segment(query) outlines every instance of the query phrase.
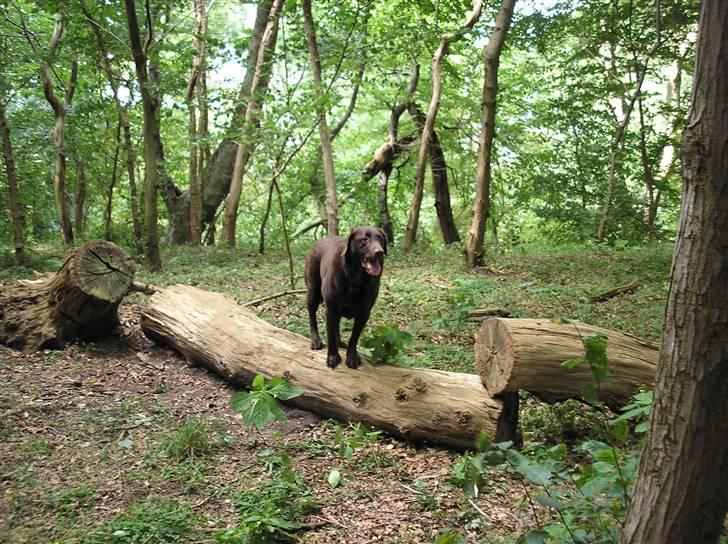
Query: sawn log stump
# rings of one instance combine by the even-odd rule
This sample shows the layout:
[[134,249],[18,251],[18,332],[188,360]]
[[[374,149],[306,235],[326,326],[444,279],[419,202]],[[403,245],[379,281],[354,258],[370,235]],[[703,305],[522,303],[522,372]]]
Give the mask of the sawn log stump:
[[567,360],[581,357],[585,354],[582,337],[597,332],[607,337],[608,378],[600,386],[600,399],[613,409],[624,406],[642,385],[651,386],[655,378],[659,350],[656,345],[616,331],[580,324],[557,324],[545,319],[505,319],[494,317],[485,321],[475,337],[475,350],[476,362],[485,388],[493,397],[508,392],[516,392],[520,389],[526,390],[549,402],[581,397],[584,385],[593,379],[588,365],[581,365],[571,369],[563,367],[561,363]]
[[57,273],[38,280],[5,283],[0,290],[0,343],[20,350],[31,351],[47,348],[59,348],[74,340],[92,340],[107,334],[118,324],[117,307],[133,283],[135,268],[134,262],[119,248],[111,242],[96,240],[85,244],[71,253]]
[[153,295],[142,314],[142,330],[150,339],[175,348],[191,362],[209,369],[231,384],[248,387],[256,375],[283,377],[302,391],[302,395],[287,402],[323,416],[345,421],[359,421],[413,442],[427,442],[457,449],[472,448],[478,432],[485,430],[496,440],[513,440],[516,431],[517,401],[515,395],[504,401],[489,398],[477,375],[363,363],[359,369],[353,370],[341,365],[335,369],[327,368],[325,352],[310,350],[310,340],[298,334],[273,326],[239,305],[229,296],[183,285],[174,285]]

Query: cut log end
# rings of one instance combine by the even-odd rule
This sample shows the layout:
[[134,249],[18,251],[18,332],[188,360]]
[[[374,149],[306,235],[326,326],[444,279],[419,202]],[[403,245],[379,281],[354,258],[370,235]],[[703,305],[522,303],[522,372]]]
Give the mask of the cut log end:
[[615,409],[625,405],[641,386],[650,386],[654,381],[658,356],[657,346],[616,331],[580,324],[557,324],[545,319],[503,319],[494,317],[485,322],[476,335],[475,348],[476,363],[484,386],[491,396],[498,397],[505,393],[514,393],[522,389],[530,392],[549,402],[581,397],[585,386],[594,380],[587,363],[571,368],[566,368],[561,364],[567,360],[583,357],[585,352],[583,337],[595,333],[607,337],[608,377],[600,384],[599,399]]
[[102,240],[96,240],[88,243],[78,249],[73,259],[73,273],[78,288],[88,295],[102,301],[113,303],[118,303],[132,287],[135,271],[135,265],[132,259],[125,255],[123,251],[117,246]]

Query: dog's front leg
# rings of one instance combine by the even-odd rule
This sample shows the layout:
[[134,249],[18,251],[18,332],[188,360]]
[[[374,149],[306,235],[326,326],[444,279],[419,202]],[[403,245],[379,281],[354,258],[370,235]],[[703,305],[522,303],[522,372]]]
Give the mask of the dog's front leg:
[[340,340],[340,323],[341,317],[340,313],[333,308],[327,308],[326,316],[327,322],[327,339],[328,343],[327,350],[327,366],[331,368],[338,366],[341,361],[341,357],[338,351],[338,348]]
[[346,355],[346,366],[354,369],[360,367],[361,361],[357,349],[358,340],[370,316],[370,312],[362,312],[355,315],[352,333],[348,345]]

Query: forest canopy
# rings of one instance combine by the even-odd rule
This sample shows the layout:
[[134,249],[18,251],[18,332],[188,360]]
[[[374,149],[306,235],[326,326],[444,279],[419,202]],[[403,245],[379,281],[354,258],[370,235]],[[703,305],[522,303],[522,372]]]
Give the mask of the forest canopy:
[[[190,242],[190,218],[204,230],[191,237],[210,241],[214,223],[220,241],[228,184],[213,189],[221,158],[248,144],[232,243],[257,245],[262,235],[275,245],[316,223],[326,225],[328,175],[320,132],[326,121],[341,229],[360,224],[381,224],[381,182],[367,169],[384,143],[397,143],[388,166],[388,212],[395,240],[402,240],[415,188],[419,133],[433,93],[432,57],[444,37],[457,34],[441,63],[441,98],[429,141],[441,154],[429,156],[418,240],[439,244],[438,213],[441,201],[432,184],[444,174],[457,237],[464,240],[471,220],[478,157],[484,75],[483,48],[489,43],[501,2],[487,1],[472,27],[462,27],[474,5],[465,1],[318,1],[310,6],[320,68],[319,85],[314,76],[303,6],[298,1],[249,3],[227,0],[107,2],[11,0],[0,7],[0,97],[6,167],[0,171],[0,206],[17,214],[24,244],[61,237],[60,197],[77,239],[106,238],[137,249],[150,204],[144,202],[145,165],[156,155],[160,239],[175,243]],[[639,243],[672,237],[678,212],[681,180],[678,148],[690,91],[698,2],[671,0],[554,0],[517,3],[500,58],[486,248],[537,241]],[[144,89],[158,109],[158,147],[145,151]],[[130,8],[135,15],[148,81],[141,84],[130,29]],[[9,249],[14,243],[11,212],[0,214],[0,243]],[[273,23],[276,3],[281,11],[268,37],[268,50],[257,56],[265,23]],[[59,161],[64,163],[65,183],[58,198]],[[250,88],[258,56],[260,82]],[[391,129],[394,110],[403,105],[395,129]],[[202,211],[196,211],[196,191],[201,192]],[[62,117],[61,143],[57,125]]]

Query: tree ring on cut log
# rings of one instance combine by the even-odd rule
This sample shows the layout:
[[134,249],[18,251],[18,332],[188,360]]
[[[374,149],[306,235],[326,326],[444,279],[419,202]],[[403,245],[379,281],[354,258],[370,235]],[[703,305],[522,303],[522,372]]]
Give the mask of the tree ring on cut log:
[[120,302],[129,289],[135,275],[135,264],[118,246],[97,239],[84,245],[77,250],[73,263],[72,270],[77,286],[85,293],[99,300],[114,303]]

